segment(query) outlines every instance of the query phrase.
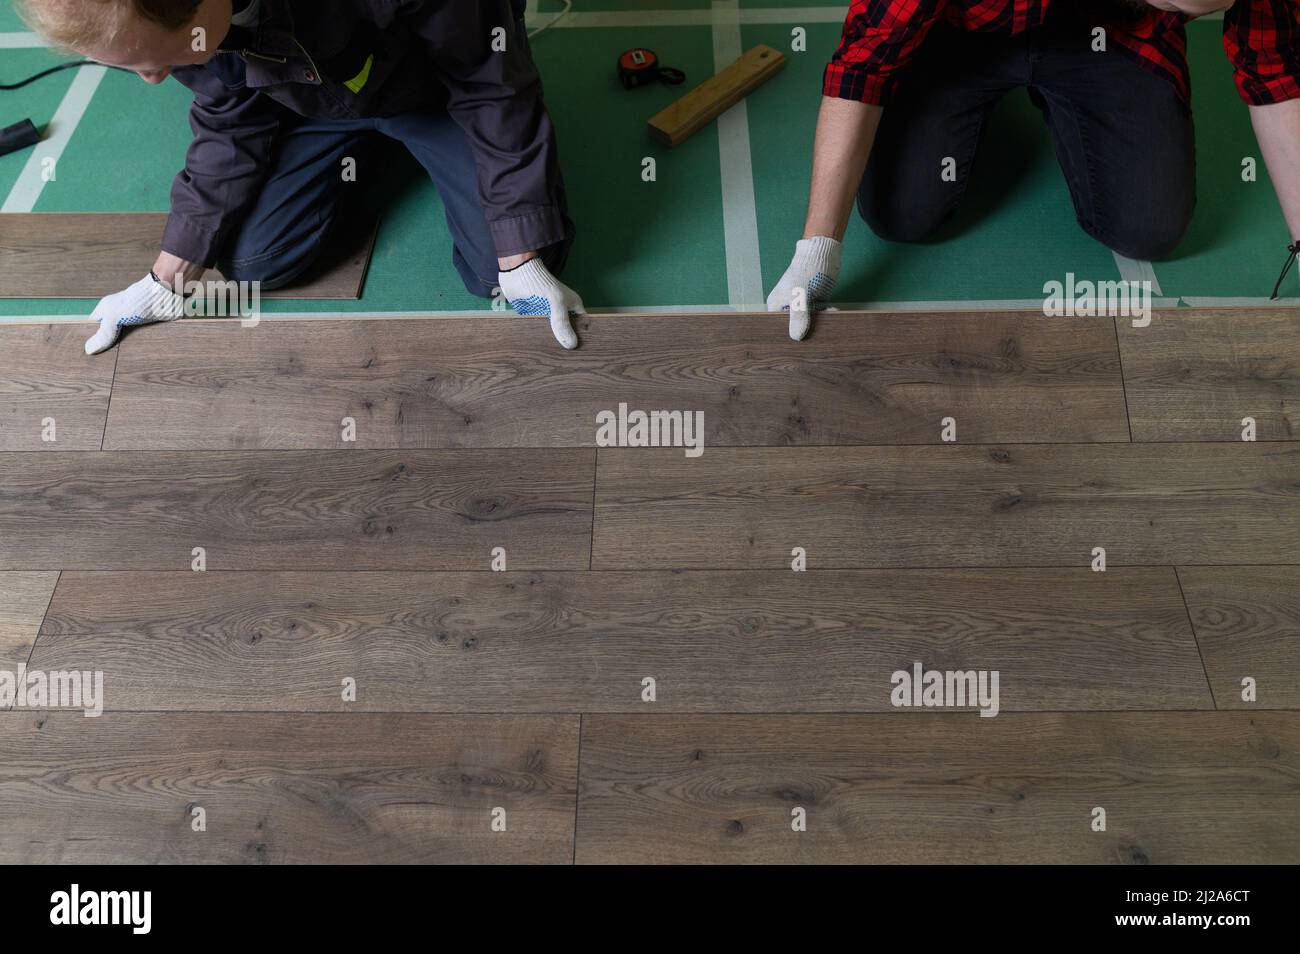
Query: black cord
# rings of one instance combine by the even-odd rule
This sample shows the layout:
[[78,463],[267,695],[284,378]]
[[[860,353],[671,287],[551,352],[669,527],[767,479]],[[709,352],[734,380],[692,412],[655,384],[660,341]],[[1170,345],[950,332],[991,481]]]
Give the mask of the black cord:
[[1272,294],[1270,300],[1277,300],[1284,281],[1300,253],[1300,240],[1287,247],[1289,255],[1280,274]]
[[[87,65],[95,65],[93,61],[83,59],[60,64],[35,74],[14,84],[0,84],[0,91],[7,91],[20,89],[40,79],[60,71]],[[119,67],[108,67],[125,72],[131,72]]]

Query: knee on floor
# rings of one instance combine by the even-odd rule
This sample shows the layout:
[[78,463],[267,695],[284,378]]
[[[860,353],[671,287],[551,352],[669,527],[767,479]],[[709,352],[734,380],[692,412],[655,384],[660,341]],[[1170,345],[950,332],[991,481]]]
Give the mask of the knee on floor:
[[1165,259],[1177,248],[1186,232],[1186,228],[1168,229],[1138,229],[1120,233],[1105,243],[1113,250],[1126,258],[1151,261]]
[[264,292],[284,287],[302,275],[315,259],[317,251],[313,249],[292,249],[282,253],[219,261],[218,265],[223,275],[229,280],[258,283]]
[[925,240],[937,230],[946,217],[947,210],[929,210],[916,206],[890,205],[878,203],[867,205],[859,203],[859,212],[868,226],[876,236],[887,241],[903,243],[913,243]]
[[1112,228],[1104,235],[1093,234],[1114,251],[1127,258],[1150,261],[1163,259],[1171,255],[1184,238],[1190,225],[1191,209],[1177,214],[1167,214],[1134,216]]

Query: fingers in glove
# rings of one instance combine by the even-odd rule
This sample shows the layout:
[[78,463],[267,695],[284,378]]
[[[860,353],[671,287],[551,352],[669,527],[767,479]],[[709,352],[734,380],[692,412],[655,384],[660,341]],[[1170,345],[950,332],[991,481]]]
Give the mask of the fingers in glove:
[[112,348],[120,336],[120,329],[114,321],[101,322],[97,331],[85,343],[85,351],[87,355],[95,355]]
[[572,326],[569,314],[569,308],[565,302],[560,300],[553,300],[550,304],[551,311],[550,320],[551,329],[557,341],[567,350],[572,350],[578,348],[579,340]]
[[791,307],[789,321],[789,337],[796,341],[801,341],[807,336],[811,322],[809,310],[797,310]]

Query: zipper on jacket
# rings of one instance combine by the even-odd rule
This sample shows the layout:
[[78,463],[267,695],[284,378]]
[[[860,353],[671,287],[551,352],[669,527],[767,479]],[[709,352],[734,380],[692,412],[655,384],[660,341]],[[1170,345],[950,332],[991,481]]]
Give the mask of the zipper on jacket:
[[250,50],[245,49],[239,52],[246,57],[254,57],[260,59],[283,64],[287,64],[287,58],[267,55]]

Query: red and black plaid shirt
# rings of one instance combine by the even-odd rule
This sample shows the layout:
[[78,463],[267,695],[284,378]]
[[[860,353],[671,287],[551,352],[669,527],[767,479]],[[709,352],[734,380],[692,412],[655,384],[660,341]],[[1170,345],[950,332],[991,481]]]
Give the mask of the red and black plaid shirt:
[[[1041,25],[1053,0],[852,0],[839,47],[825,72],[823,94],[886,106],[896,91],[906,65],[933,26],[940,21],[963,31],[1016,35]],[[1235,68],[1238,91],[1248,103],[1262,105],[1300,97],[1300,0],[1239,0],[1224,13],[1224,45]],[[1133,58],[1139,65],[1171,80],[1186,101],[1191,97],[1183,26],[1188,16],[1153,9],[1132,19],[1100,24],[1122,53]]]

